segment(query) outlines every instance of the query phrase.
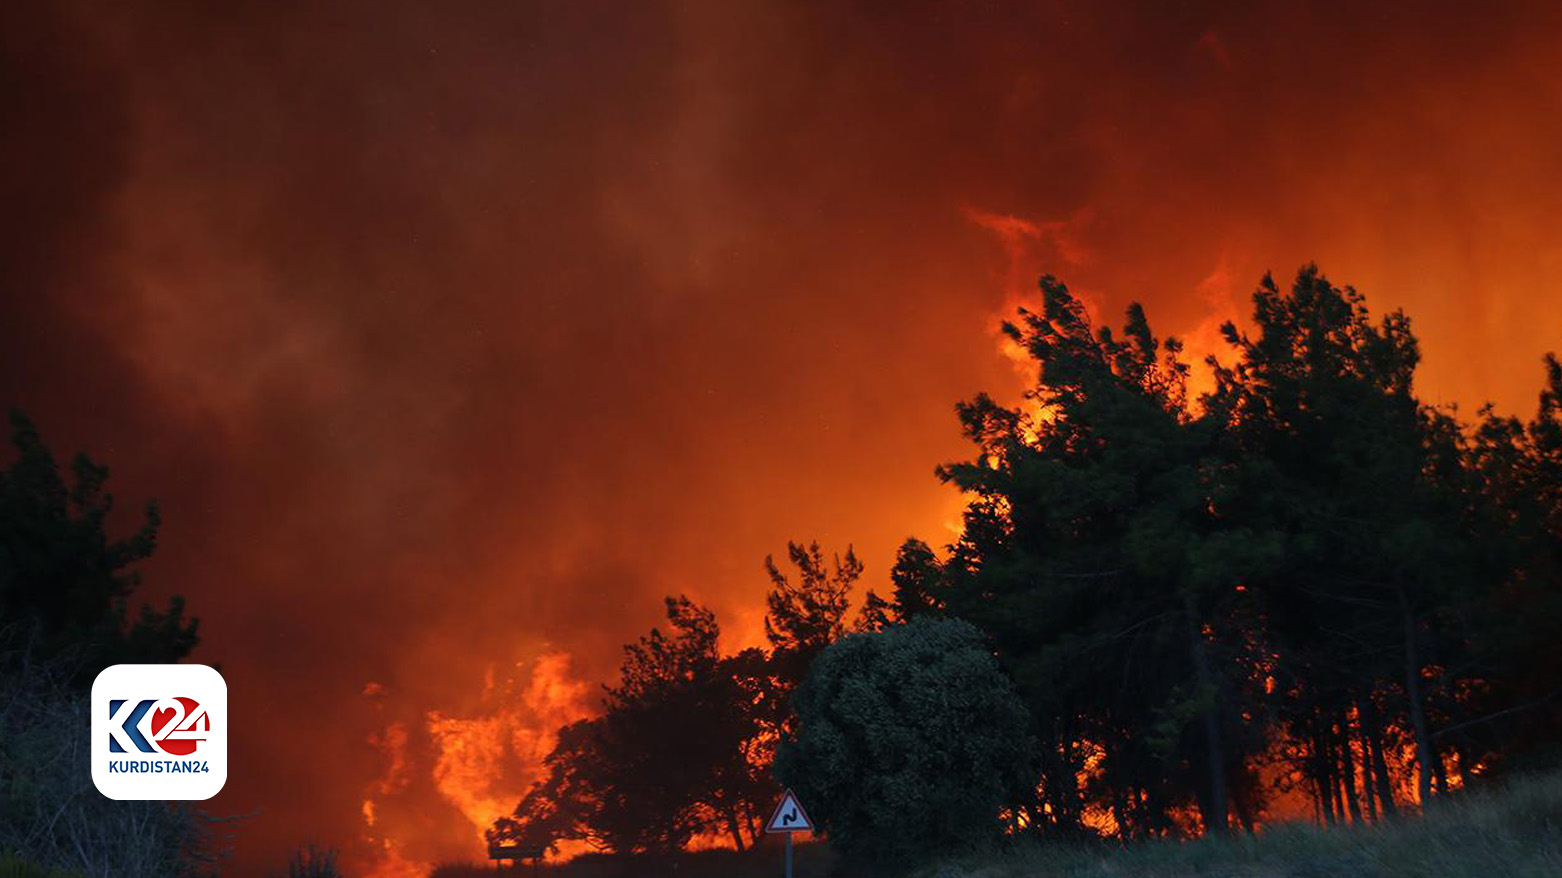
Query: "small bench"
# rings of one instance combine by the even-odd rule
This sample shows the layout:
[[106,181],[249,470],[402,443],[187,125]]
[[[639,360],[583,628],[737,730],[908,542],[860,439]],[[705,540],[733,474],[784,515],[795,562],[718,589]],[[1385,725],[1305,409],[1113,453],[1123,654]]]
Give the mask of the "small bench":
[[493,844],[489,844],[488,857],[496,862],[496,870],[503,868],[502,862],[508,860],[512,869],[518,861],[531,860],[534,868],[540,867],[541,860],[546,853],[547,845]]

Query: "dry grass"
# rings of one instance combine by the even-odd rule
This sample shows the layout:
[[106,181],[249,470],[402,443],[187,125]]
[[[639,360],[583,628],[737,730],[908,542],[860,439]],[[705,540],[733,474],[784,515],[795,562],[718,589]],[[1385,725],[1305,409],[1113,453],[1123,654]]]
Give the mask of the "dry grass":
[[[1302,825],[1281,825],[1254,837],[1080,847],[1030,843],[1011,850],[940,863],[918,872],[913,878],[1562,878],[1562,772],[1535,776],[1498,788],[1460,794],[1438,802],[1427,814],[1378,825],[1324,830]],[[683,854],[663,859],[588,856],[537,870],[542,878],[780,878],[783,855],[777,838],[759,849],[742,853],[722,850]],[[807,844],[796,847],[795,878],[860,878],[838,870],[825,844]],[[531,868],[496,873],[491,865],[443,865],[428,878],[530,878]]]
[[1501,788],[1461,794],[1436,803],[1425,815],[1368,827],[1348,827],[1326,830],[1296,825],[1276,827],[1256,837],[1137,844],[1124,847],[1070,848],[1031,844],[1012,851],[942,863],[922,872],[920,878],[1241,878],[1557,878],[1562,875],[1562,775],[1550,774],[1526,779]]

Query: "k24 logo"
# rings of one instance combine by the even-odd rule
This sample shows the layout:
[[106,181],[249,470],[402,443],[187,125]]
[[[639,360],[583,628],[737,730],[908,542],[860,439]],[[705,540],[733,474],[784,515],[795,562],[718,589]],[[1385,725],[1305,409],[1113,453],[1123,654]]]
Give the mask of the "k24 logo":
[[117,800],[203,800],[213,797],[225,784],[228,769],[227,748],[229,721],[226,683],[219,672],[208,666],[191,664],[125,665],[106,667],[93,683],[91,699],[91,774],[100,793]]
[[210,716],[194,699],[182,697],[159,700],[136,700],[110,699],[109,747],[110,753],[161,753],[174,756],[188,756],[194,754],[199,743],[207,739],[211,731]]

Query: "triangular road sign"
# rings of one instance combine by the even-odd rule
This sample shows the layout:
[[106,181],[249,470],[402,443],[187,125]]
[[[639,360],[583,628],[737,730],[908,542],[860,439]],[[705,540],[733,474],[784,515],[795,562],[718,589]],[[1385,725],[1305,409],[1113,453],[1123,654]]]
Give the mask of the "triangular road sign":
[[765,828],[767,833],[789,833],[799,831],[813,831],[814,827],[791,790],[787,790]]

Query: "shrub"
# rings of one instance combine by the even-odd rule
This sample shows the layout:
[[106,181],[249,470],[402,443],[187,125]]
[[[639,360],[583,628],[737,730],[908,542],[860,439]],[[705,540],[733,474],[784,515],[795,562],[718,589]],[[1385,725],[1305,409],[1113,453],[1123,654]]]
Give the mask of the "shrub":
[[[59,657],[48,661],[0,662],[20,670],[0,676],[0,851],[9,851],[19,859],[1,868],[22,869],[23,861],[36,869],[20,875],[50,875],[52,870],[97,878],[181,878],[195,873],[205,855],[206,827],[184,803],[109,800],[96,790],[90,775],[88,695],[72,685],[77,671]],[[0,631],[0,654],[14,647],[8,631]]]
[[1027,712],[975,627],[958,620],[920,619],[881,631],[852,634],[831,645],[818,658],[792,700],[798,728],[784,743],[777,762],[778,777],[798,793],[809,813],[845,861],[856,868],[903,869],[933,856],[983,846],[1001,833],[1000,812],[1034,782]]

